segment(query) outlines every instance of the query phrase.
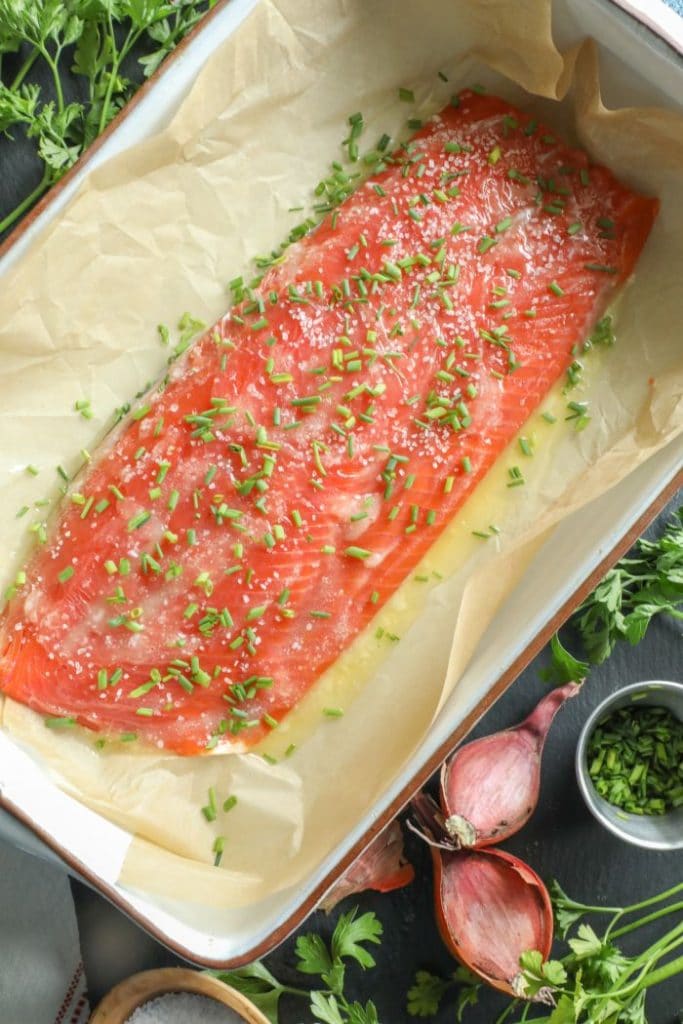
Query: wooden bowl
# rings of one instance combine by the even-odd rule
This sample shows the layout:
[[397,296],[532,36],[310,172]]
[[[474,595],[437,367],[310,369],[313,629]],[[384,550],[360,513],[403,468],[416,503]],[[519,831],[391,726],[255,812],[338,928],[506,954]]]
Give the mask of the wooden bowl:
[[161,968],[138,973],[122,981],[109,992],[91,1015],[89,1024],[124,1024],[136,1009],[155,998],[168,993],[191,993],[206,996],[230,1008],[240,1015],[246,1024],[269,1024],[267,1018],[241,993],[214,977],[189,968]]

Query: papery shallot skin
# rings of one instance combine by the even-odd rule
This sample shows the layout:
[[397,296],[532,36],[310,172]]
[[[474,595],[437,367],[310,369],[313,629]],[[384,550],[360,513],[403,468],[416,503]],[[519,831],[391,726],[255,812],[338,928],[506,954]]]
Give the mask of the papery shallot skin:
[[369,889],[384,893],[396,890],[410,884],[416,875],[413,866],[405,859],[401,826],[398,820],[394,820],[387,828],[383,830],[335,884],[320,903],[320,908],[329,912],[343,899],[349,896]]
[[146,395],[74,486],[2,621],[0,633],[0,690],[43,714],[71,719],[114,738],[125,733],[183,755],[231,742],[244,750],[268,735],[400,586],[567,367],[618,288],[631,275],[656,215],[657,201],[638,196],[534,119],[499,98],[464,91],[307,237],[290,248],[281,263],[268,270],[260,285],[191,348],[163,386]]
[[538,802],[541,772],[541,758],[546,737],[555,716],[564,703],[580,691],[580,683],[570,682],[546,695],[527,718],[518,726],[463,744],[441,770],[441,803],[445,818],[445,828],[453,840],[463,847],[480,848],[502,842],[518,831],[529,820]]

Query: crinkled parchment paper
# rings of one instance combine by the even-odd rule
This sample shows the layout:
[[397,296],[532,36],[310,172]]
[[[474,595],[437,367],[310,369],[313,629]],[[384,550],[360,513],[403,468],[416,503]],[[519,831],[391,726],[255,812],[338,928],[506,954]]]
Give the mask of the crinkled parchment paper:
[[[618,304],[618,346],[592,357],[581,397],[591,401],[592,421],[580,435],[563,423],[565,400],[557,393],[548,400],[560,417],[554,428],[533,417],[537,456],[525,466],[526,488],[505,489],[506,455],[425,559],[446,578],[422,589],[408,582],[380,614],[380,621],[403,637],[399,644],[379,643],[372,629],[354,643],[268,743],[276,756],[295,738],[295,755],[270,765],[258,753],[185,759],[113,747],[97,752],[89,733],[47,731],[38,715],[6,701],[3,726],[42,759],[66,790],[134,834],[122,882],[179,899],[220,905],[247,904],[301,880],[348,832],[398,773],[453,688],[485,627],[554,522],[605,490],[680,431],[683,424],[683,365],[679,335],[680,282],[683,278],[683,118],[655,109],[604,110],[599,98],[596,57],[591,46],[560,56],[551,41],[549,5],[538,0],[435,0],[427,5],[410,0],[264,0],[233,37],[216,51],[167,130],[98,169],[46,234],[2,281],[0,297],[0,485],[4,583],[15,574],[28,523],[45,514],[39,509],[18,520],[15,510],[52,492],[58,462],[73,471],[119,405],[163,370],[167,353],[155,335],[157,322],[175,322],[185,309],[210,322],[225,311],[227,280],[248,270],[248,259],[273,248],[301,216],[287,211],[310,200],[311,189],[339,154],[348,114],[363,110],[369,147],[383,131],[405,136],[405,119],[437,111],[458,87],[476,79],[534,111],[577,139],[635,188],[661,197],[662,211],[633,281]],[[209,785],[240,802],[212,825],[200,813]],[[214,835],[228,836],[222,869],[211,867]],[[470,533],[494,521],[502,526],[500,537],[482,543]],[[72,411],[76,399],[89,398],[98,418],[88,422]],[[319,709],[333,700],[346,708],[344,719],[323,720]],[[398,102],[398,86],[413,88],[417,106]],[[25,474],[29,462],[41,469],[37,479]]]

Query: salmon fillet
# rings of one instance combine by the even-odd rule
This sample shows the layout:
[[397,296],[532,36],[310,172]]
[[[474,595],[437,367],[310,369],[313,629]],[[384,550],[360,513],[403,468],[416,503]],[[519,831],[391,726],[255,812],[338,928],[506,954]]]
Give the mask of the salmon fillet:
[[0,690],[42,713],[73,720],[111,737],[125,734],[181,754],[193,754],[226,742],[249,748],[276,726],[401,584],[570,363],[620,285],[630,276],[657,213],[657,201],[634,194],[601,166],[501,99],[466,90],[391,157],[312,233],[297,242],[175,366],[163,384],[143,399],[77,481],[3,617],[0,635]]

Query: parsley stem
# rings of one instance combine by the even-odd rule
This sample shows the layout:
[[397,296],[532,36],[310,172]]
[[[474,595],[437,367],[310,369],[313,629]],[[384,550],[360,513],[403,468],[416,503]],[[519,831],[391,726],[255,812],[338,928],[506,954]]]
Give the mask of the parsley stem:
[[[113,55],[112,64],[110,71],[109,78],[100,116],[97,133],[100,136],[107,124],[113,89],[115,81],[118,75],[121,55],[116,46],[114,26],[110,7],[107,12],[107,17]],[[126,42],[130,36],[130,29],[128,35]]]
[[0,235],[16,222],[23,214],[28,209],[39,199],[50,186],[51,182],[51,174],[49,168],[46,167],[39,183],[34,190],[19,203],[4,219],[0,221]]
[[60,78],[58,66],[59,55],[61,51],[58,50],[54,59],[45,46],[41,44],[37,48],[50,68],[54,84],[56,95],[58,112],[63,114],[65,106],[63,91]]
[[644,989],[651,987],[660,983],[680,972],[683,972],[683,955],[682,955],[653,971],[642,982],[641,988]]
[[682,882],[663,892],[627,907],[618,909],[604,936],[604,940],[610,938],[615,938],[634,929],[635,926],[630,925],[616,931],[612,935],[612,930],[617,922],[623,917],[661,902],[683,891],[683,882]]
[[618,929],[611,933],[611,939],[616,939],[669,914],[683,910],[683,900],[679,902],[669,905],[642,917],[633,922]]
[[[632,987],[633,983],[626,987],[626,983],[631,976],[642,968],[640,980],[647,974],[649,967],[664,955],[683,941],[683,922],[680,923],[663,936],[639,956],[634,959],[615,981],[611,994],[620,993]],[[625,986],[624,990],[620,986]]]
[[9,88],[12,91],[16,90],[21,84],[35,62],[39,54],[37,49],[33,49],[23,63],[16,75]]

